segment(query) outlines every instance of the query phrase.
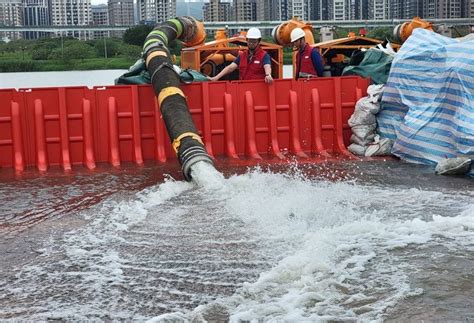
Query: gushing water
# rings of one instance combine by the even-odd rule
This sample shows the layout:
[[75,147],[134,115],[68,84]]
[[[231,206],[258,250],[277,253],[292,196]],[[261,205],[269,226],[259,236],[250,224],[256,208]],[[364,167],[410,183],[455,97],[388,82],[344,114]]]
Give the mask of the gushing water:
[[[37,255],[20,266],[6,269],[0,278],[0,317],[30,320],[175,320],[179,321],[240,320],[296,321],[311,320],[370,320],[385,319],[397,314],[397,307],[421,301],[421,319],[429,319],[425,305],[441,298],[447,307],[460,303],[472,309],[474,238],[474,215],[473,190],[443,190],[431,185],[426,187],[401,185],[365,185],[354,181],[334,182],[312,179],[301,172],[274,172],[257,169],[225,178],[208,163],[197,163],[191,172],[194,184],[167,178],[162,184],[150,186],[131,196],[118,194],[81,213],[86,223],[61,235],[50,235],[36,251]],[[468,316],[470,312],[457,309],[440,317],[458,320]],[[447,290],[461,296],[457,299],[446,298]],[[403,321],[417,316],[401,315]],[[397,178],[407,173],[403,169]]]
[[191,168],[191,174],[193,182],[200,187],[211,189],[219,189],[223,187],[225,178],[222,173],[218,172],[212,164],[202,161],[195,163]]

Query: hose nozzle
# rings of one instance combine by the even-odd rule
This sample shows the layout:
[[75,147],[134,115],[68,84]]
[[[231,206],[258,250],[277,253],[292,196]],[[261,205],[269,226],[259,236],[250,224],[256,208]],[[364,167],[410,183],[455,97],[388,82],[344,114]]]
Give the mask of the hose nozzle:
[[184,150],[178,155],[184,177],[185,177],[186,181],[192,181],[191,170],[193,165],[201,161],[209,163],[214,166],[214,164],[211,158],[208,154],[204,147],[200,145],[196,145],[188,147]]

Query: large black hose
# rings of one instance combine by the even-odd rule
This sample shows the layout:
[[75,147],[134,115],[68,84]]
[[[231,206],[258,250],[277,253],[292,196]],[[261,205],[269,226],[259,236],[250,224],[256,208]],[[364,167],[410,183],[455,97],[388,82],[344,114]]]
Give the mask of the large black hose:
[[180,17],[158,24],[147,37],[143,49],[147,67],[151,80],[171,142],[180,162],[184,176],[187,181],[191,181],[191,167],[197,162],[202,161],[214,164],[206,150],[194,124],[184,95],[179,86],[180,82],[179,76],[174,70],[168,46],[170,42],[177,38],[183,41],[189,47],[203,42],[206,37],[201,23],[191,17]]

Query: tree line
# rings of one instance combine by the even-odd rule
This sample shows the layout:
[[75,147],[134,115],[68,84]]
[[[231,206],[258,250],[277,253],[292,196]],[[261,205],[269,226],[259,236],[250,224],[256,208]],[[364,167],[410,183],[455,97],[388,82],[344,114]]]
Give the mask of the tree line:
[[[57,70],[117,69],[126,69],[141,57],[142,47],[146,37],[152,30],[154,26],[146,25],[137,25],[125,31],[123,38],[111,38],[83,41],[70,37],[43,38],[35,40],[17,40],[6,43],[0,41],[0,72],[38,71]],[[370,32],[368,36],[381,39],[387,38],[391,33],[391,29],[378,28]],[[169,46],[171,53],[179,57],[182,45],[179,41],[172,41]],[[291,48],[284,48],[284,64],[291,64]],[[341,29],[339,33],[342,37],[346,36],[348,31]],[[318,41],[319,34],[315,33],[315,40]],[[271,38],[265,40],[271,42]],[[209,36],[208,40],[213,39]]]

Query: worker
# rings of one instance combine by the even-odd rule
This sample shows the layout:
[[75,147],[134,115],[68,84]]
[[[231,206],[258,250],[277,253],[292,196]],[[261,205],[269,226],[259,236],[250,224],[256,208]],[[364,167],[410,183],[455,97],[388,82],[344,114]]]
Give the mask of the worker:
[[323,64],[321,56],[319,52],[316,48],[310,46],[305,40],[305,33],[303,29],[299,28],[292,29],[290,36],[291,40],[294,50],[298,51],[296,55],[296,69],[295,78],[297,79],[303,76],[307,76],[314,77],[319,76],[319,77],[323,76]]
[[271,60],[269,54],[260,47],[261,33],[259,29],[253,27],[248,30],[246,37],[248,48],[240,53],[236,59],[231,64],[227,66],[219,73],[215,76],[210,78],[211,81],[215,81],[239,68],[239,76],[240,80],[247,80],[264,79],[266,83],[272,83],[273,79],[271,73]]

